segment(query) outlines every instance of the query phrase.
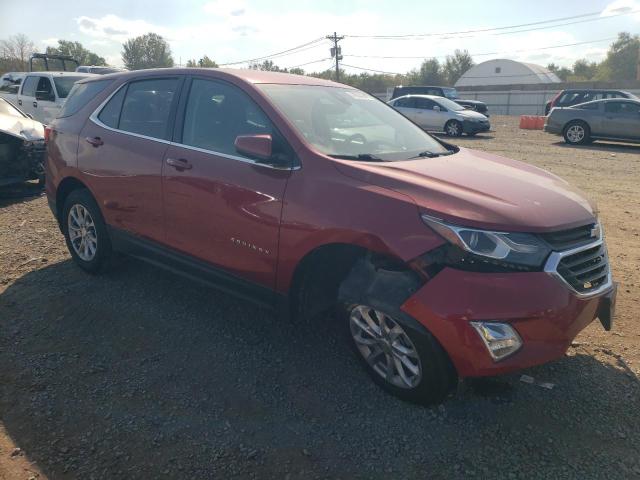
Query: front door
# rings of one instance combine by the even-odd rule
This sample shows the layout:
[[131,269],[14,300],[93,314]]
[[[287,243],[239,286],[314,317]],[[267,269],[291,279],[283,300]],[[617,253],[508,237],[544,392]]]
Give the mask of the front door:
[[161,177],[164,156],[168,147],[172,124],[171,119],[176,106],[178,90],[182,79],[178,77],[152,78],[134,81],[119,88],[97,115],[88,120],[80,135],[78,147],[78,168],[86,174],[85,180],[99,202],[107,223],[111,226],[135,235],[158,241],[164,241],[164,230],[162,210]]
[[187,96],[180,109],[184,111],[179,120],[174,142],[167,151],[163,168],[163,185],[167,242],[173,248],[244,279],[274,289],[277,260],[279,233],[283,197],[288,178],[291,174],[290,164],[284,167],[259,162],[237,151],[234,144],[237,135],[268,134],[274,138],[274,151],[289,152],[288,148],[264,113],[245,92],[226,82],[193,77]]

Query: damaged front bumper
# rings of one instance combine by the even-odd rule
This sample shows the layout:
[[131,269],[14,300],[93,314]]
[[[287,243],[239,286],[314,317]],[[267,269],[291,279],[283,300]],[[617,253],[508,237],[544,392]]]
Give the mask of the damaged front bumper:
[[[612,306],[615,302],[615,286],[599,295],[588,298],[579,298],[554,277],[544,272],[508,273],[481,273],[445,268],[425,284],[402,304],[401,310],[421,323],[433,334],[448,353],[460,377],[491,376],[545,363],[562,357],[575,337],[597,317],[601,318],[606,329],[607,314],[611,318]],[[505,322],[518,333],[522,343],[516,352],[498,362],[493,358],[471,322]]]

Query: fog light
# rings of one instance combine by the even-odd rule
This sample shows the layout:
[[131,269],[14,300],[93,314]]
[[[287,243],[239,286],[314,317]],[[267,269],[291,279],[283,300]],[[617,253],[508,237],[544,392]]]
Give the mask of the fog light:
[[487,322],[470,322],[480,336],[493,359],[497,361],[501,360],[514,353],[522,346],[522,341],[516,331],[509,325],[505,323]]

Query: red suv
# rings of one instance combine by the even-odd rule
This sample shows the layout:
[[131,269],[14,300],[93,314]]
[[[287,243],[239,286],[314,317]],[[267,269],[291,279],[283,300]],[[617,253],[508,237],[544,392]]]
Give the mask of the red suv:
[[77,83],[49,132],[46,193],[75,263],[88,272],[103,271],[114,252],[123,252],[204,281],[275,309],[289,318],[321,321],[337,310],[350,344],[375,381],[401,398],[424,403],[440,402],[462,378],[495,375],[561,358],[574,337],[596,317],[610,329],[615,294],[602,233],[592,205],[581,194],[558,177],[529,165],[487,153],[455,147],[432,137],[389,106],[358,89],[316,78],[250,70],[160,69],[109,75]]

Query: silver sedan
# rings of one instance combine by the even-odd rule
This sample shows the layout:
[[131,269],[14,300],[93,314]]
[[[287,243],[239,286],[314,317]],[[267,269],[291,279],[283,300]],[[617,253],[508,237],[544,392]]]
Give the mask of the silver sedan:
[[569,107],[561,107],[552,109],[545,123],[544,131],[564,137],[566,143],[575,145],[586,144],[596,140],[608,140],[640,143],[640,101],[631,99],[608,99],[589,102]]

